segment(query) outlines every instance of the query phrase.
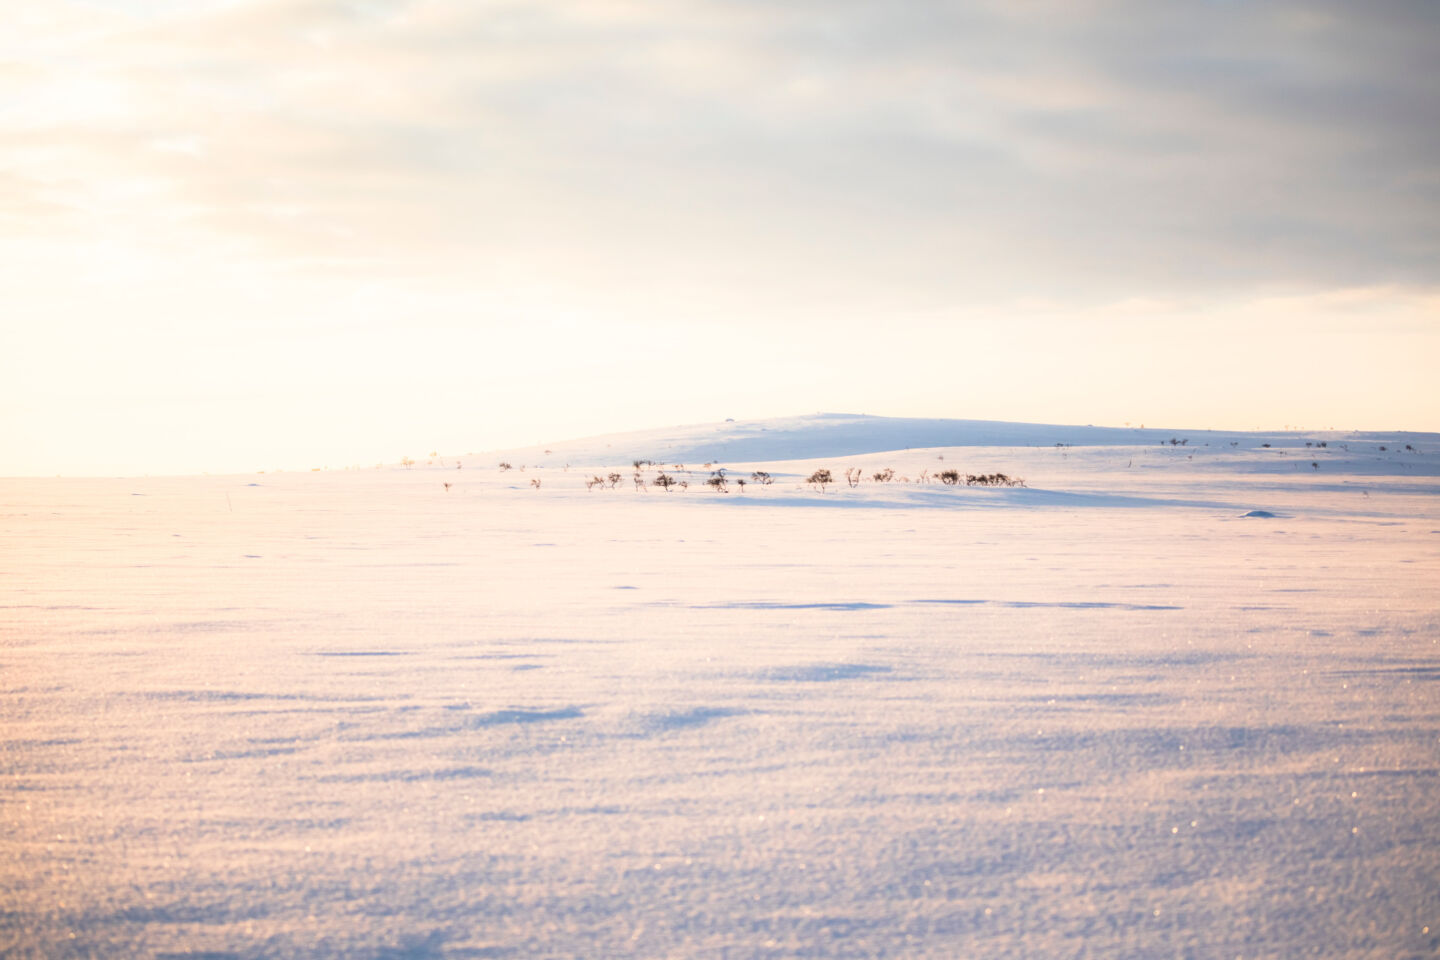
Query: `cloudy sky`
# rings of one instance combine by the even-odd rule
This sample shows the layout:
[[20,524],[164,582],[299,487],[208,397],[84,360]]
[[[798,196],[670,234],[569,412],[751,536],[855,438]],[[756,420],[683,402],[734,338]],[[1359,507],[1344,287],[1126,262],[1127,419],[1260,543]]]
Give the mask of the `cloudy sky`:
[[1435,81],[1440,9],[1432,0],[1300,3],[1241,0],[663,0],[0,0],[0,475],[336,467],[674,423],[826,411],[1185,427],[1440,428],[1440,88]]

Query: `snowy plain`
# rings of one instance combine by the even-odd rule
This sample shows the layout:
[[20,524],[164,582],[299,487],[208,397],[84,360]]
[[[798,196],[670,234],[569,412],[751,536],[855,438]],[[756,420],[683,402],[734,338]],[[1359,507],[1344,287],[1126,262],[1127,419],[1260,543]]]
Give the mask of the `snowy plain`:
[[[1162,431],[821,415],[628,434],[493,454],[422,458],[410,467],[218,477],[0,480],[0,955],[8,957],[411,957],[1430,958],[1440,946],[1440,435]],[[1025,487],[950,486],[935,479],[942,470],[1024,477]],[[655,488],[659,469],[633,461],[654,460],[689,488]],[[822,466],[838,481],[821,491],[803,480]],[[703,485],[723,465],[728,492]]]

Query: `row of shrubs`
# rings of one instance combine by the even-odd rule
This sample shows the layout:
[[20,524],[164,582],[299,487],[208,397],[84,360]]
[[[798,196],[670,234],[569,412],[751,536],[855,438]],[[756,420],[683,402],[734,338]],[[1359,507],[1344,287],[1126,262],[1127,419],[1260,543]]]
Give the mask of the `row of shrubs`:
[[[947,485],[1024,487],[1024,480],[998,472],[990,474],[963,474],[953,469],[947,469],[933,476]],[[826,485],[835,482],[831,470],[821,469],[813,472],[806,482],[823,490]],[[863,473],[857,469],[845,470],[845,479],[850,487],[857,487],[863,479]],[[890,482],[897,479],[894,470],[888,469],[871,475],[873,482]],[[927,469],[922,473],[916,482],[926,483],[932,477]],[[897,481],[904,483],[911,481],[902,475]]]
[[[1024,486],[1024,480],[998,472],[989,474],[962,474],[952,468],[932,475],[944,485],[1009,487]],[[724,468],[717,468],[701,483],[717,492],[727,492],[732,481],[742,492],[748,484],[767,486],[775,481],[766,471],[753,471],[748,481],[743,477],[730,478]],[[647,483],[641,468],[652,465],[649,460],[636,463],[632,480],[636,489],[643,490],[647,485],[660,488],[668,492],[676,488],[687,490],[690,484],[689,479],[679,478],[662,470]],[[624,479],[619,472],[611,472],[605,475],[594,474],[584,482],[588,491],[597,487],[615,489]],[[822,468],[813,472],[804,482],[823,490],[836,481],[830,469]],[[874,482],[911,482],[907,476],[897,476],[892,468],[870,474],[869,479]],[[859,469],[847,469],[844,474],[849,487],[856,487],[866,478]],[[927,469],[914,482],[927,483],[933,478]],[[672,469],[683,470],[683,465],[677,465]]]

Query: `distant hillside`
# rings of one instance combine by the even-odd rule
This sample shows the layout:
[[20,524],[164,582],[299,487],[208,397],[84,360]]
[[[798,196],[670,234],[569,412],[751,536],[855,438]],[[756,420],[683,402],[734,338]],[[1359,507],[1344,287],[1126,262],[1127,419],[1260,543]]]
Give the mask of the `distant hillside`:
[[[1148,445],[1179,438],[1194,444],[1240,442],[1246,445],[1303,446],[1307,439],[1344,439],[1359,434],[1211,431],[1187,429],[1143,429],[951,419],[896,418],[835,413],[821,413],[803,416],[680,426],[600,436],[501,452],[497,456],[533,463],[561,461],[577,465],[616,465],[638,460],[673,463],[729,462],[735,463],[851,456],[908,449],[940,447],[1006,447]],[[1440,434],[1365,433],[1364,439],[1416,443],[1440,446]]]

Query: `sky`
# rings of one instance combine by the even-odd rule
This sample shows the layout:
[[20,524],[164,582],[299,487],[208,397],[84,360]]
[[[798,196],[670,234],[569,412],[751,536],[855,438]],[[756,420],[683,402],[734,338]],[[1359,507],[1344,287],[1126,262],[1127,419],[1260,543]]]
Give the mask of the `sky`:
[[222,472],[364,465],[673,424],[823,411],[1165,427],[1440,429],[1440,86],[1434,82],[1440,7],[1428,0],[1353,3],[1129,0],[468,0],[0,0],[7,28],[0,32],[0,476]]

